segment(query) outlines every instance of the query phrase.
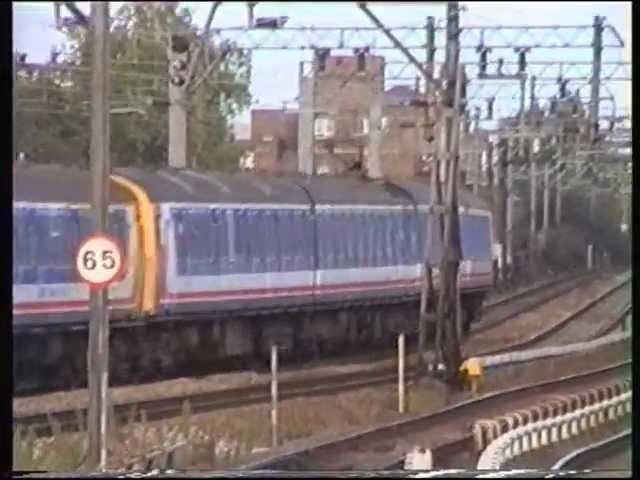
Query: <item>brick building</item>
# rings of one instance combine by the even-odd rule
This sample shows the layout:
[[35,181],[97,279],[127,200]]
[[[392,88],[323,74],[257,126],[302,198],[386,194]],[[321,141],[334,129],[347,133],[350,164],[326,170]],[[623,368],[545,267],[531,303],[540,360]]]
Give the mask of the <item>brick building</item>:
[[298,111],[289,111],[282,109],[256,109],[251,111],[251,146],[253,153],[254,170],[278,173],[289,173],[297,171]]
[[391,178],[410,177],[420,172],[424,157],[424,145],[422,124],[424,123],[424,109],[410,105],[420,94],[413,88],[402,86],[396,86],[386,91],[383,98],[382,119],[381,164],[383,176]]
[[316,61],[316,75],[311,74],[306,76],[301,71],[300,80],[299,102],[300,106],[298,148],[300,171],[311,174],[313,162],[317,173],[339,174],[349,170],[362,167],[366,169],[367,157],[366,152],[370,139],[369,125],[372,106],[381,105],[384,86],[385,57],[363,54],[353,56],[328,56]]
[[[415,87],[399,86],[384,90],[385,57],[361,54],[350,56],[327,56],[320,60],[316,59],[316,76],[311,72],[304,74],[301,63],[299,83],[299,111],[287,111],[280,109],[258,109],[252,111],[251,140],[255,169],[274,173],[299,172],[311,174],[314,166],[316,174],[339,174],[355,170],[370,171],[371,153],[379,141],[379,176],[391,178],[411,177],[426,170],[429,151],[425,150],[423,135],[424,112],[422,108],[413,106],[412,102],[422,96]],[[375,119],[379,119],[381,129],[377,133],[370,129]]]

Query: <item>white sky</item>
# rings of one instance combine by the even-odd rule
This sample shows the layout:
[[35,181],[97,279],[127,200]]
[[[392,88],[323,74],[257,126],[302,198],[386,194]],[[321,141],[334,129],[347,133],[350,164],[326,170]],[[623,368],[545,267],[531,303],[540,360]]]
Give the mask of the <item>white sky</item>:
[[[607,23],[615,27],[624,39],[626,46],[624,50],[605,50],[603,57],[605,61],[631,61],[631,2],[475,2],[461,2],[466,9],[461,16],[461,25],[547,25],[551,24],[570,25],[592,25],[594,15],[605,15]],[[298,61],[310,59],[310,52],[259,51],[253,53],[253,73],[251,90],[255,103],[262,107],[281,107],[283,101],[292,101],[297,94]],[[371,26],[370,22],[353,1],[346,3],[323,2],[260,2],[255,9],[255,16],[290,16],[287,26]],[[61,41],[64,37],[53,28],[53,2],[14,2],[14,49],[28,53],[30,61],[40,62],[48,59],[51,46]],[[371,4],[371,10],[388,26],[424,26],[426,16],[433,15],[441,23],[445,13],[445,3],[376,2]],[[246,25],[247,14],[244,2],[227,2],[219,8],[213,25],[221,27]],[[590,51],[561,50],[533,52],[529,59],[550,60],[590,60]],[[631,82],[612,82],[608,84],[616,99],[618,109],[627,109],[630,114]],[[211,2],[181,2],[192,9],[197,24],[203,25]],[[388,59],[403,59],[397,51],[382,51]],[[89,2],[76,2],[82,10],[89,12]],[[502,106],[496,103],[496,113],[500,113]],[[249,113],[245,113],[240,120],[247,121]],[[112,2],[112,10],[122,3]],[[469,52],[474,60],[476,54]]]

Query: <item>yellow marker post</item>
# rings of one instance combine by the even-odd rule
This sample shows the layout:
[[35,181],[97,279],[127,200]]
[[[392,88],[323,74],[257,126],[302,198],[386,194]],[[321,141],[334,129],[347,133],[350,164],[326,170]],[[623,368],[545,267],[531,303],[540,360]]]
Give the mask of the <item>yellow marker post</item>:
[[469,382],[472,394],[477,394],[479,385],[483,372],[482,366],[480,362],[477,358],[473,357],[464,361],[459,369],[463,377],[463,381]]

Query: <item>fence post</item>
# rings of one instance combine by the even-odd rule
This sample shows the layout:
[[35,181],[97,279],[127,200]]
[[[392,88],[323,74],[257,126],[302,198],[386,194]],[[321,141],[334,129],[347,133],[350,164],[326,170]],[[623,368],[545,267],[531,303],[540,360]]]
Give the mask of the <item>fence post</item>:
[[405,390],[404,371],[405,349],[405,338],[404,333],[400,333],[398,337],[398,411],[401,415],[405,412]]
[[277,345],[271,345],[271,418],[272,440],[272,446],[273,448],[277,447],[278,443],[277,418],[278,389],[277,376],[278,365],[277,350]]

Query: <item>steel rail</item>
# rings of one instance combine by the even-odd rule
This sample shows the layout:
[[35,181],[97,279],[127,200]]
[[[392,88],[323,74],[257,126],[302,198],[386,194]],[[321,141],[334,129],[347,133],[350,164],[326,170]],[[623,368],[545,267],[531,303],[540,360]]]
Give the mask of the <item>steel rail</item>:
[[[260,384],[179,396],[128,402],[114,405],[113,410],[116,424],[123,425],[143,416],[143,410],[148,421],[161,420],[178,416],[187,408],[193,413],[198,413],[264,403],[269,401],[269,382],[261,382]],[[283,400],[308,396],[329,395],[357,389],[390,384],[397,380],[396,367],[384,367],[379,369],[330,375],[315,378],[290,380],[281,382],[279,396]],[[14,423],[24,429],[32,429],[37,436],[50,436],[55,426],[62,431],[75,431],[82,430],[86,420],[86,409],[82,408],[14,416]],[[407,370],[407,380],[411,383],[415,378],[415,367],[411,366]],[[522,345],[518,343],[511,345],[511,349],[520,349]]]
[[[395,469],[404,458],[404,452],[396,454],[398,442],[411,442],[411,436],[429,439],[429,430],[435,431],[436,427],[445,428],[454,423],[467,425],[474,419],[484,415],[489,408],[511,407],[515,401],[531,401],[534,397],[560,393],[558,389],[574,387],[598,382],[603,383],[629,375],[631,370],[631,360],[626,360],[621,362],[591,371],[490,393],[479,398],[465,401],[447,407],[434,413],[389,423],[364,430],[336,439],[297,449],[283,448],[268,457],[237,467],[241,470],[287,470],[291,464],[298,468],[303,465],[311,469],[334,468],[336,464],[336,459],[343,459],[357,453],[374,452],[379,456],[386,456],[388,460],[381,459],[376,467],[383,469]],[[464,433],[455,435],[453,439],[447,438],[441,443],[432,447],[436,464],[440,455],[449,455],[468,449],[472,443],[472,435],[463,429]],[[361,467],[351,462],[349,469]]]

